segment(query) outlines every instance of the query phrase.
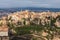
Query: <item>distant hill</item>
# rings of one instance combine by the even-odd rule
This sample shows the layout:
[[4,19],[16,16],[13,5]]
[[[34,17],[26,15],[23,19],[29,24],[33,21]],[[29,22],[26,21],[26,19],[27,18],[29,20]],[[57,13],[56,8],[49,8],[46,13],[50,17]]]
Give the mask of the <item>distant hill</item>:
[[0,8],[0,17],[3,16],[5,16],[8,12],[8,14],[11,13],[19,11],[23,10],[21,11],[26,10],[28,10],[36,12],[48,11],[48,10],[52,12],[60,12],[60,8],[45,8],[39,7],[41,8],[35,7],[23,7],[19,8],[21,7],[18,7],[14,8]]
[[43,8],[31,7],[20,7],[22,8],[16,7],[18,8],[0,8],[0,12],[14,12],[24,10],[36,11],[49,11],[47,10],[54,12],[59,12],[60,10],[60,8]]

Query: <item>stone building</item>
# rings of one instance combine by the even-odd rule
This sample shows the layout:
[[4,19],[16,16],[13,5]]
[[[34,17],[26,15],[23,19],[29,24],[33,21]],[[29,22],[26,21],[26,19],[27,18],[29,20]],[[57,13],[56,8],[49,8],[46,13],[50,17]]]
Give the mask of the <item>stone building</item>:
[[2,27],[0,27],[0,40],[9,40],[8,32],[8,28],[4,26]]

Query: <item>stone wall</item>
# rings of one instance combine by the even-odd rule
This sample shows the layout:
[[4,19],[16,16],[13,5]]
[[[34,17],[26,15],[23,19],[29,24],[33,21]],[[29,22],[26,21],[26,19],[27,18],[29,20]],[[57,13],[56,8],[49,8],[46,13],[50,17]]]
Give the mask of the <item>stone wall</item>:
[[7,36],[3,36],[5,37],[0,37],[0,40],[9,40],[9,37]]

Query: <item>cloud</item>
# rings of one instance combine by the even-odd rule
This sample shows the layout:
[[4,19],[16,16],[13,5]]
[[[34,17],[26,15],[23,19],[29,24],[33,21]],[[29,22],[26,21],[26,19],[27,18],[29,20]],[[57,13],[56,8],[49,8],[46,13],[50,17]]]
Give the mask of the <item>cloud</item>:
[[60,0],[0,0],[0,8],[4,8],[17,7],[42,7],[55,8],[60,8]]

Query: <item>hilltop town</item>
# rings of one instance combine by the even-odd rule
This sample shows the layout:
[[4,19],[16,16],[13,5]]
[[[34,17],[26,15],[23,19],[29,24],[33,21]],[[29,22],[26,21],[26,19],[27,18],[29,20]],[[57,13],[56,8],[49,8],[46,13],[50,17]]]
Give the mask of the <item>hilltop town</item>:
[[[7,32],[10,27],[12,28],[12,27],[14,28],[14,27],[24,27],[24,26],[29,26],[29,25],[39,25],[41,27],[41,26],[45,28],[46,27],[48,26],[48,27],[51,27],[51,29],[55,31],[55,29],[54,28],[58,28],[58,29],[56,29],[56,30],[59,30],[59,31],[58,31],[55,33],[56,35],[54,35],[53,40],[60,40],[59,36],[60,37],[59,33],[60,33],[60,29],[59,28],[60,28],[60,12],[49,12],[49,11],[48,12],[32,12],[32,11],[25,10],[26,11],[14,12],[14,13],[11,13],[6,16],[4,16],[2,18],[0,18],[0,31]],[[48,33],[45,32],[41,34],[44,36],[48,35]],[[13,32],[16,33],[15,31],[13,31],[13,29],[12,30]],[[52,31],[50,31],[53,34],[53,32]],[[44,38],[45,40],[48,40]],[[13,24],[13,26],[11,26]],[[15,26],[13,27],[13,26]]]
[[[12,20],[13,23],[17,23],[19,21],[21,22],[21,25],[25,25],[23,24],[24,19],[26,19],[26,25],[30,24],[29,21],[33,21],[34,19],[38,19],[38,22],[36,22],[36,24],[39,24],[39,22],[41,22],[43,26],[45,21],[46,23],[50,22],[51,19],[53,19],[53,18],[57,18],[56,22],[55,22],[55,25],[59,27],[60,26],[60,19],[59,18],[60,18],[60,12],[49,12],[49,11],[48,12],[30,12],[27,9],[26,11],[14,12],[14,13],[10,13],[10,14],[8,14],[8,16],[4,16],[2,18],[0,18],[0,24],[4,24],[5,25],[7,20],[9,20],[10,23],[10,20]],[[41,21],[39,21],[40,19]],[[56,17],[59,17],[59,18]],[[11,19],[10,18],[11,18]],[[10,20],[9,19],[10,19]],[[58,24],[57,24],[58,23]]]

